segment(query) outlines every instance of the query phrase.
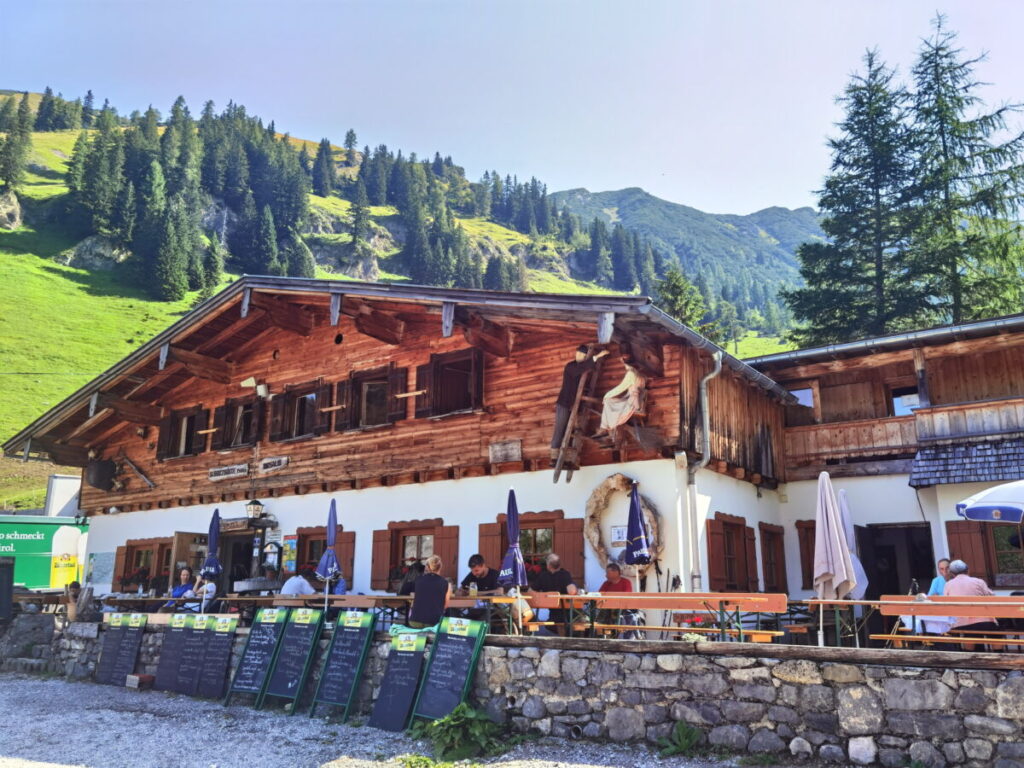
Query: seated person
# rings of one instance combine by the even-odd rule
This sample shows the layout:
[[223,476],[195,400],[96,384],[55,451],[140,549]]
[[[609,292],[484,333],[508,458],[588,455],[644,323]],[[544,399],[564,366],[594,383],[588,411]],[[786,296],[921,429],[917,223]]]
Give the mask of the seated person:
[[623,378],[620,383],[606,393],[603,398],[600,428],[594,437],[608,436],[614,438],[616,429],[630,419],[640,408],[641,393],[646,385],[646,379],[640,374],[632,360],[624,358],[625,372]]
[[408,626],[415,629],[431,627],[439,622],[447,608],[451,592],[451,584],[440,574],[443,564],[439,555],[433,555],[426,560],[424,573],[416,579],[412,587],[413,601],[409,613]]
[[[537,575],[530,587],[532,591],[543,593],[557,593],[567,595],[576,595],[578,590],[570,573],[561,566],[560,558],[557,554],[551,553],[546,557],[546,568]],[[555,631],[559,634],[563,634],[565,630],[566,614],[565,608],[549,609],[548,620],[555,623]]]
[[193,570],[189,567],[183,567],[179,574],[179,583],[172,589],[170,597],[174,598],[160,607],[158,612],[165,613],[170,612],[172,613],[179,609],[179,605],[176,601],[177,599],[196,596],[193,590]]
[[411,595],[414,591],[415,581],[424,573],[425,569],[423,563],[416,561],[410,565],[407,572],[404,576],[397,592],[398,595]]
[[[633,589],[631,582],[622,576],[621,567],[616,561],[610,561],[606,567],[606,578],[598,591],[603,595],[611,593],[631,593]],[[599,611],[597,617],[597,623],[604,624],[636,625],[636,611],[631,609],[627,610],[609,609]],[[627,636],[632,636],[633,632],[629,632]]]
[[487,566],[482,555],[476,553],[470,557],[468,562],[469,572],[460,583],[459,595],[468,595],[471,590],[471,585],[476,584],[476,595],[499,595],[504,593],[498,583],[498,571]]
[[182,610],[194,612],[206,612],[209,605],[214,599],[216,595],[216,585],[213,580],[200,575],[195,584],[191,590],[191,594],[186,594],[185,597],[200,598],[199,602],[187,602],[182,606]]
[[[970,602],[969,597],[984,596],[993,596],[994,593],[983,579],[970,576],[967,563],[958,559],[952,561],[947,568],[951,577],[945,586],[944,595],[967,598],[964,602]],[[1000,626],[995,618],[961,616],[955,618],[951,630],[963,630],[987,632],[1000,630]],[[971,650],[975,647],[975,643],[965,643],[959,647],[963,650]]]
[[283,584],[280,595],[287,597],[296,597],[316,594],[319,590],[315,589],[312,582],[315,578],[314,570],[308,566],[302,566],[298,571]]
[[347,582],[342,574],[339,573],[333,588],[331,590],[331,595],[347,595]]

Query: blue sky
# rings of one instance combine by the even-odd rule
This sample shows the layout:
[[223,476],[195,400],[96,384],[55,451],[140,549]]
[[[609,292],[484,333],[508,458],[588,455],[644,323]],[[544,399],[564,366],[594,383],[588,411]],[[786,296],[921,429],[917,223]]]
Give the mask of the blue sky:
[[278,1],[0,0],[0,88],[41,90],[47,84],[69,96],[91,89],[126,112],[152,103],[165,112],[180,93],[197,113],[206,98],[222,106],[231,98],[296,136],[340,142],[347,128],[354,127],[361,141],[426,154],[450,154],[475,179],[487,168],[544,180],[552,190],[583,186],[595,191],[638,185],[664,198],[715,212],[746,213],[772,205],[811,205],[829,160],[824,141],[838,115],[834,102],[867,47],[878,46],[884,59],[906,73],[937,9],[947,14],[967,53],[990,52],[978,72],[991,102],[1024,100],[1024,52],[1017,39],[1024,24],[1024,4],[1010,0],[941,0],[757,1],[453,0]]

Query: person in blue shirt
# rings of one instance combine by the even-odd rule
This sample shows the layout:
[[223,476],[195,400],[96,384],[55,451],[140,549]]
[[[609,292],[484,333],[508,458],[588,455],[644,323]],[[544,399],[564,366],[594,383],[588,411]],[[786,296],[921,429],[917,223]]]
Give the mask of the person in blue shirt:
[[193,589],[193,570],[189,567],[185,567],[181,569],[179,576],[180,582],[172,589],[170,597],[174,599],[167,602],[159,609],[159,612],[174,612],[182,608],[176,601],[178,599],[195,596]]
[[337,581],[331,593],[334,595],[347,595],[347,583],[344,577],[339,573],[337,577]]
[[946,557],[937,561],[937,570],[938,574],[933,580],[928,592],[928,596],[944,595],[946,584],[950,577],[949,570],[950,561]]

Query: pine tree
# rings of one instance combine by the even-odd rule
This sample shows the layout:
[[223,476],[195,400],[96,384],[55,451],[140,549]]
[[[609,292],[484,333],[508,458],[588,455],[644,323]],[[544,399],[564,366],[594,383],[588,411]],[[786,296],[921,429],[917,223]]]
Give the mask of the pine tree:
[[504,260],[500,257],[494,257],[488,260],[483,279],[483,288],[490,290],[497,290],[502,291],[507,290],[507,272],[504,266]]
[[82,131],[77,138],[71,156],[66,174],[66,181],[70,191],[76,193],[82,191],[85,165],[90,146],[87,131]]
[[0,133],[6,133],[12,130],[17,124],[16,119],[17,99],[12,95],[4,98],[0,107]]
[[263,207],[260,218],[259,227],[254,245],[254,252],[252,256],[254,263],[258,265],[264,275],[285,275],[285,270],[278,258],[278,251],[276,231],[273,215],[269,205]]
[[178,227],[183,215],[181,199],[173,201],[168,207],[167,214],[162,219],[155,258],[154,279],[153,283],[157,297],[166,301],[175,301],[183,298],[188,288],[188,256],[182,247],[179,237]]
[[33,120],[29,104],[29,97],[26,91],[20,100],[15,118],[15,124],[8,133],[2,147],[0,147],[0,183],[5,188],[11,190],[16,189],[20,186],[31,148],[31,135]]
[[53,130],[54,115],[55,109],[55,98],[51,87],[47,86],[44,91],[38,107],[34,124],[34,130],[39,131],[49,131]]
[[312,162],[308,152],[307,147],[304,143],[301,147],[298,160],[301,168],[305,174],[310,175],[312,168]]
[[1007,128],[1007,117],[1019,108],[1012,104],[988,113],[975,114],[981,102],[973,69],[982,58],[966,59],[956,44],[956,34],[946,29],[943,15],[935,18],[935,35],[923,41],[914,69],[914,127],[919,145],[919,180],[924,209],[914,242],[938,267],[942,308],[953,324],[985,314],[985,302],[975,303],[980,298],[1018,290],[1024,265],[1018,248],[1006,249],[1006,222],[1017,219],[1024,191],[1024,133],[1001,142]]
[[324,137],[319,144],[312,171],[312,180],[313,190],[316,195],[327,198],[333,191],[336,183],[336,174],[332,148],[329,140]]
[[357,179],[355,186],[355,193],[353,197],[352,222],[351,229],[353,243],[361,241],[366,237],[369,230],[369,203],[366,191],[365,185],[361,179]]
[[592,266],[592,279],[600,285],[609,287],[613,285],[614,277],[614,271],[610,255],[610,244],[607,229],[603,221],[595,217],[590,228],[590,239],[589,260]]
[[743,335],[743,329],[740,323],[736,307],[730,302],[724,300],[719,303],[719,315],[717,320],[717,324],[720,329],[720,339],[726,346],[731,341],[734,345],[734,354],[738,352],[738,341],[742,339]]
[[612,231],[611,242],[611,257],[614,273],[614,287],[625,292],[632,292],[638,284],[638,277],[636,267],[636,260],[631,237],[621,224],[616,224]]
[[657,277],[655,267],[654,251],[649,242],[643,243],[638,252],[638,276],[641,292],[646,295],[650,295],[657,290]]
[[706,323],[707,309],[699,290],[691,283],[686,278],[677,266],[673,265],[668,268],[663,279],[657,283],[655,288],[658,306],[673,318],[713,340],[718,337],[718,328],[712,323]]
[[95,112],[94,109],[94,96],[92,91],[88,90],[84,98],[82,108],[82,128],[90,128],[93,124]]
[[931,311],[931,285],[919,255],[911,247],[910,238],[914,220],[912,159],[913,137],[906,123],[908,94],[893,82],[894,73],[878,60],[876,52],[869,51],[864,58],[864,72],[853,76],[839,102],[845,108],[839,136],[828,141],[832,152],[831,171],[819,196],[819,207],[825,214],[821,224],[830,241],[801,244],[797,252],[806,286],[783,294],[797,318],[808,323],[793,334],[802,344],[817,345],[879,335],[926,322]]
[[345,150],[346,165],[353,168],[356,164],[356,158],[355,149],[357,145],[357,137],[355,131],[351,128],[346,131],[343,145]]
[[141,215],[134,233],[133,249],[149,266],[148,272],[155,272],[157,255],[162,237],[167,204],[166,187],[161,166],[158,161],[153,159],[145,176],[139,197]]
[[288,239],[286,275],[293,277],[314,278],[316,274],[316,263],[311,251],[300,235],[292,231]]
[[117,201],[113,221],[113,229],[116,237],[121,244],[127,247],[133,242],[135,232],[137,212],[137,205],[134,186],[133,182],[129,181],[122,186]]

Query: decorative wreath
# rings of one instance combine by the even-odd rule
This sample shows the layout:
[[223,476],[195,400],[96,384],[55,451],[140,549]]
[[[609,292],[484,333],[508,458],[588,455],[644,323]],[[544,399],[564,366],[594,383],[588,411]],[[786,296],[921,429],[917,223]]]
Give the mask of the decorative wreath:
[[[602,568],[606,567],[611,559],[602,537],[601,528],[601,517],[608,510],[612,497],[619,492],[629,494],[632,488],[633,480],[621,473],[617,473],[605,479],[591,494],[586,504],[585,535],[592,548],[596,552]],[[647,529],[649,546],[651,553],[651,563],[637,566],[620,563],[624,575],[630,578],[637,576],[644,577],[653,563],[661,558],[663,547],[660,535],[657,509],[644,495],[640,493],[640,503]]]

